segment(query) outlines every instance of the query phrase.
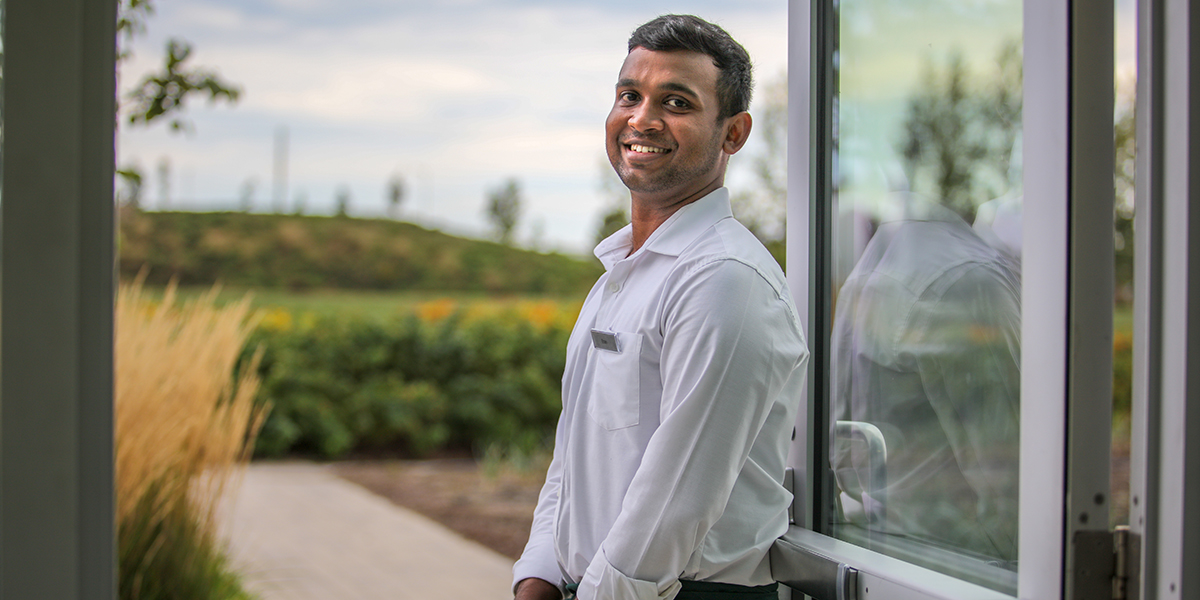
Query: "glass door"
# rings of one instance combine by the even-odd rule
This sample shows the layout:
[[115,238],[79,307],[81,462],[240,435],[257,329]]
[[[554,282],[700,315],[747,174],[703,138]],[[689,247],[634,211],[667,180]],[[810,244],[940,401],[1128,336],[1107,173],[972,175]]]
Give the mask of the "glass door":
[[[815,0],[791,3],[791,136],[789,174],[789,264],[794,296],[806,299],[813,370],[793,454],[796,525],[772,556],[777,578],[814,597],[1052,598],[1080,583],[1063,575],[1076,565],[1078,532],[1107,531],[1109,392],[1111,353],[1111,304],[1083,301],[1112,294],[1112,54],[1093,50],[1112,43],[1112,20],[1071,13],[1067,2]],[[1087,107],[1071,98],[1083,89],[1100,90]],[[1085,25],[1101,32],[1071,37]],[[1079,180],[1086,172],[1108,188]],[[1091,53],[1072,52],[1083,43],[1093,44]]]
[[829,462],[833,477],[825,523],[831,536],[878,552],[1005,591],[1016,592],[1021,320],[1021,0],[968,4],[952,1],[912,3],[841,1],[837,13],[830,204],[832,317],[829,344]]

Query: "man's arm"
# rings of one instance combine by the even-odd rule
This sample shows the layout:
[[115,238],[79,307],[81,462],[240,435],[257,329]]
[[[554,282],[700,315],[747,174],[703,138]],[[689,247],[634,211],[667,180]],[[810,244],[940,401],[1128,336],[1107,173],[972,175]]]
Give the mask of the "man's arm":
[[[513,593],[518,594],[521,584],[532,579],[545,583],[561,580],[561,572],[558,565],[554,544],[554,517],[557,511],[562,475],[562,459],[563,437],[565,428],[564,419],[561,415],[556,430],[556,441],[552,460],[547,472],[546,480],[540,492],[528,541],[519,560],[513,565]],[[556,586],[555,600],[562,597]]]
[[557,586],[546,581],[535,577],[524,579],[517,583],[515,594],[515,600],[561,600],[563,596]]
[[756,471],[752,475],[773,481],[782,476],[791,422],[781,423],[794,413],[798,398],[780,404],[779,398],[798,392],[807,351],[793,310],[753,268],[731,259],[706,264],[685,276],[666,301],[661,368],[663,387],[661,420],[627,492],[618,517],[580,584],[579,597],[584,600],[616,598],[670,598],[678,589],[677,580],[715,522],[721,517],[737,480],[769,417],[773,418],[767,456],[770,471],[778,466],[779,474]]

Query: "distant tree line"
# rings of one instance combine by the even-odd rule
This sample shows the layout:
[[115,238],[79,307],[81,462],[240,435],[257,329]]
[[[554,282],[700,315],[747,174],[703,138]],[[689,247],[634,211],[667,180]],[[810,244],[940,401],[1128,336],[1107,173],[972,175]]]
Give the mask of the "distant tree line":
[[120,221],[120,269],[122,277],[131,278],[147,268],[149,284],[164,284],[174,278],[184,285],[210,285],[216,282],[237,286],[292,289],[340,288],[349,289],[448,291],[583,296],[601,272],[599,264],[559,254],[533,252],[491,242],[459,238],[406,223],[383,219],[352,219],[271,214],[156,212],[125,210]]

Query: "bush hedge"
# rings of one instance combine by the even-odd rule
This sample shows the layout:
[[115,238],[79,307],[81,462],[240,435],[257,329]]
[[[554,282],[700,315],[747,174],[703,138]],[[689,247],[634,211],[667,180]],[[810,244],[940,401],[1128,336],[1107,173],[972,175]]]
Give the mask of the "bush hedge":
[[256,456],[307,454],[334,460],[356,452],[380,452],[418,456],[446,450],[482,451],[494,444],[523,451],[533,450],[550,440],[561,407],[560,384],[564,366],[566,340],[578,309],[549,302],[527,303],[499,310],[458,306],[447,300],[419,305],[415,313],[386,320],[346,317],[293,317],[269,313],[247,346],[246,359],[260,346],[264,351],[258,369],[262,383],[259,399],[274,406],[258,437]]
[[[566,341],[580,306],[553,301],[463,304],[444,299],[417,304],[411,312],[391,317],[296,315],[278,308],[264,315],[242,354],[246,361],[261,347],[259,401],[274,406],[258,437],[255,456],[270,457],[297,454],[333,459],[360,452],[423,456],[447,450],[470,451],[479,456],[497,448],[520,455],[532,453],[550,442],[561,406],[560,384],[564,366]],[[1130,332],[1119,328],[1114,337],[1114,421],[1128,423],[1132,366]]]

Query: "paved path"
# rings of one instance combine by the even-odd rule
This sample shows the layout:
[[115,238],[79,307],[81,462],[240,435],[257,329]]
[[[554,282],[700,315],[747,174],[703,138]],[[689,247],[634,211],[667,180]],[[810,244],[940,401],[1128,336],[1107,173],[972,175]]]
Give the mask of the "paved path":
[[250,466],[238,491],[222,517],[223,530],[229,538],[233,560],[244,577],[248,587],[264,600],[431,600],[471,598],[475,600],[511,600],[510,586],[512,561],[433,522],[335,476],[328,467],[309,463],[256,463]]

